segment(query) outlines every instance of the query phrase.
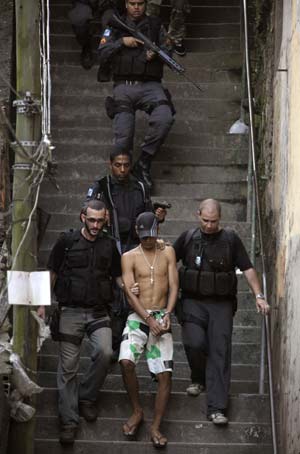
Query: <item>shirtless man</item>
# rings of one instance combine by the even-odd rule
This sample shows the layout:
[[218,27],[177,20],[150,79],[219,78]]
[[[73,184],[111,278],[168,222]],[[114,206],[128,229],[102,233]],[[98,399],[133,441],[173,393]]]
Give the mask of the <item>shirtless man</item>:
[[[143,420],[143,412],[139,398],[139,387],[135,367],[144,349],[146,348],[146,358],[150,372],[156,376],[158,383],[158,389],[155,401],[154,417],[150,429],[151,440],[155,448],[164,448],[167,444],[167,438],[161,434],[159,429],[171,391],[171,375],[173,367],[173,342],[170,327],[170,314],[174,308],[176,301],[178,289],[178,278],[175,253],[172,247],[167,247],[163,249],[157,247],[158,226],[156,216],[150,212],[146,212],[139,215],[136,221],[136,229],[141,243],[138,247],[122,255],[122,276],[128,300],[134,312],[129,314],[123,334],[119,359],[121,365],[124,383],[130,399],[133,410],[133,414],[123,426],[123,434],[128,439],[135,439],[138,430]],[[138,296],[130,290],[137,282],[139,290]]]

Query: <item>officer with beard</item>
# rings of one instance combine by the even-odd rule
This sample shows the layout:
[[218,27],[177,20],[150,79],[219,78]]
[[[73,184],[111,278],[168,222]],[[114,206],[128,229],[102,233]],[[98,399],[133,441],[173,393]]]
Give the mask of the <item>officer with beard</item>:
[[[111,237],[103,234],[103,228],[106,222],[106,207],[102,201],[94,200],[85,203],[81,211],[80,217],[83,224],[81,230],[70,231],[62,234],[52,249],[48,263],[55,295],[60,307],[59,336],[59,360],[57,376],[58,400],[58,405],[60,424],[60,443],[65,444],[73,444],[79,422],[79,413],[88,421],[94,421],[97,417],[97,401],[98,393],[106,377],[112,354],[112,340],[111,323],[109,313],[109,306],[112,300],[112,278],[121,275],[120,262],[120,256],[117,250],[115,242]],[[79,364],[81,343],[86,334],[92,349],[90,365],[78,384],[77,375]],[[43,315],[40,308],[39,315]]]
[[237,282],[235,268],[239,268],[243,273],[255,297],[257,311],[265,315],[270,309],[261,290],[261,286],[257,274],[239,237],[233,230],[220,228],[219,224],[221,216],[221,207],[218,201],[210,198],[201,202],[198,213],[200,224],[199,228],[194,229],[184,232],[176,241],[174,245],[177,261],[182,260],[183,266],[179,269],[180,287],[183,295],[177,309],[182,328],[182,338],[191,370],[192,383],[187,390],[187,394],[197,396],[206,386],[207,396],[207,416],[209,420],[218,425],[224,425],[228,423],[226,412],[230,382],[231,358],[231,344],[233,317],[236,310]]

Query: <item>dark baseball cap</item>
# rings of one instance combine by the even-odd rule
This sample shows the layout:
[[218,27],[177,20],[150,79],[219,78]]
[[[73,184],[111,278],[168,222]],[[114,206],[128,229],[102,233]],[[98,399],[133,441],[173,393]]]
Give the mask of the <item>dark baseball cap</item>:
[[151,212],[144,212],[139,215],[136,220],[136,225],[137,231],[139,238],[152,237],[157,237],[158,235],[158,225],[156,216]]

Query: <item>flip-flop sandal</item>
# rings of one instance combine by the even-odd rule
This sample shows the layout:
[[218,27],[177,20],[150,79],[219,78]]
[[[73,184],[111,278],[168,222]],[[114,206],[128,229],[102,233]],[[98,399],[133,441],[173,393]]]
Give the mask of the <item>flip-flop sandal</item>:
[[143,422],[143,418],[141,418],[141,419],[138,423],[130,425],[126,422],[123,426],[123,433],[124,437],[128,440],[135,440],[137,436],[139,430]]
[[[153,445],[154,448],[159,449],[164,449],[167,445],[168,442],[166,437],[165,436],[161,434],[162,435],[152,435],[151,437],[151,441]],[[164,440],[163,442],[161,441]]]

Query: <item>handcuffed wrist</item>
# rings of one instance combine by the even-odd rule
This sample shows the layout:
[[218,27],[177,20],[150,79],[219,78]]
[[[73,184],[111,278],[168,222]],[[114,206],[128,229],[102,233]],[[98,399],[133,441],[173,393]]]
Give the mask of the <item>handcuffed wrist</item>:
[[153,314],[149,313],[145,316],[144,317],[144,321],[148,322],[149,318],[153,317],[152,316],[152,315]]

